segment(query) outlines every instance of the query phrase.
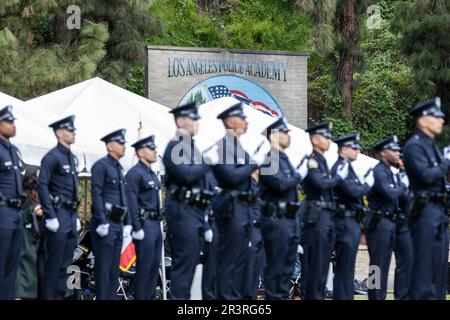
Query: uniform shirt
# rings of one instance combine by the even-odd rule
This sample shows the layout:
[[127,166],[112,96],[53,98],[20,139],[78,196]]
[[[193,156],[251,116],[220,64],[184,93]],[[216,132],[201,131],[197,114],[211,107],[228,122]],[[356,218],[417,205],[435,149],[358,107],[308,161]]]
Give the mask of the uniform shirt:
[[278,161],[278,170],[273,174],[260,175],[260,184],[262,199],[265,201],[278,202],[276,201],[298,202],[298,192],[297,185],[301,182],[301,178],[292,165],[287,156],[284,152],[272,149],[272,150],[269,154],[270,163],[272,166]]
[[[334,190],[335,197],[337,204],[341,204],[345,205],[346,209],[349,210],[357,211],[363,207],[362,197],[369,192],[371,188],[366,183],[362,184],[355,173],[351,163],[349,163],[349,172],[347,178],[340,183]],[[337,169],[340,164],[344,163],[345,160],[340,156],[334,165],[333,164],[332,170],[332,174],[336,176]]]
[[[94,224],[104,224],[108,223],[106,219],[105,203],[126,207],[128,206],[126,196],[126,182],[123,173],[123,169],[119,162],[108,154],[107,156],[95,162],[92,168],[92,180],[91,184],[92,192],[92,207]],[[131,219],[129,214],[127,214],[125,224],[131,224]]]
[[166,171],[165,180],[165,184],[168,188],[173,185],[204,189],[205,187],[205,181],[204,177],[210,168],[203,160],[199,151],[196,147],[193,139],[189,136],[183,135],[178,131],[175,138],[170,141],[167,146],[163,157],[163,161]]
[[315,201],[334,202],[333,188],[337,186],[342,180],[339,176],[332,176],[327,164],[326,160],[323,155],[315,151],[308,158],[308,173],[304,181],[304,190],[306,194],[306,201]]
[[404,153],[405,168],[410,181],[410,187],[413,193],[419,193],[424,191],[435,192],[444,192],[445,188],[445,184],[449,161],[442,158],[441,152],[437,149],[435,140],[426,135],[422,132],[419,129],[407,142],[404,148]]
[[403,197],[407,191],[407,189],[404,184],[398,184],[390,166],[381,161],[373,168],[375,183],[368,196],[369,206],[372,210],[380,210],[390,212],[395,212],[399,207],[399,198]]
[[1,195],[7,198],[17,198],[22,195],[22,182],[20,174],[22,167],[20,153],[18,149],[13,145],[5,140],[0,138],[0,191]]
[[139,210],[142,208],[156,212],[160,212],[159,191],[161,187],[157,176],[152,169],[142,162],[140,161],[127,173],[126,178],[127,186],[126,191],[128,202],[128,206],[131,216],[134,230],[140,230],[142,227],[139,218]]
[[56,214],[50,196],[54,197],[59,196],[68,201],[78,201],[78,179],[76,169],[76,159],[74,155],[69,149],[58,143],[56,147],[49,151],[44,157],[41,162],[40,172],[38,180],[38,190],[40,202],[44,213],[50,218],[55,218]]
[[259,167],[255,164],[250,164],[249,156],[242,147],[238,139],[231,134],[227,133],[221,142],[219,150],[219,159],[221,159],[221,163],[214,166],[213,170],[220,188],[224,189],[242,191],[250,191],[252,187],[251,178],[251,174]]

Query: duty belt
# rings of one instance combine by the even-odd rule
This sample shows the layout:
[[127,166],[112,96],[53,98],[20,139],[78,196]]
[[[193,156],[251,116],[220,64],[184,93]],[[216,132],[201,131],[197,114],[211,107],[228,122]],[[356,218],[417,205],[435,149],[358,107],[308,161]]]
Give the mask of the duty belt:
[[211,203],[214,196],[214,192],[206,190],[203,190],[199,188],[194,188],[190,189],[186,187],[180,187],[176,186],[172,188],[171,187],[170,192],[172,198],[179,202],[184,202],[191,205],[195,206],[201,210],[205,210]]
[[240,191],[234,190],[224,189],[220,192],[223,193],[228,193],[233,197],[238,200],[246,202],[256,202],[259,198],[259,194],[258,192],[250,191]]
[[336,213],[335,212],[336,217],[342,219],[346,217],[352,218],[356,220],[358,222],[362,222],[364,219],[367,213],[368,209],[364,207],[363,207],[358,210],[350,210],[346,209],[346,205],[341,204],[337,206]]
[[57,196],[51,196],[50,199],[52,203],[52,204],[56,210],[62,207],[69,211],[77,211],[79,206],[80,202],[79,200],[75,201],[64,199],[64,197],[60,195],[55,195]]
[[119,223],[123,221],[125,217],[126,213],[126,208],[118,205],[114,205],[110,203],[105,203],[106,217],[110,220],[114,222]]
[[307,201],[306,204],[307,208],[308,207],[314,206],[319,207],[322,209],[330,211],[332,213],[334,213],[336,210],[336,206],[335,204],[331,202],[319,201]]
[[379,216],[387,219],[393,221],[391,222],[396,222],[398,216],[396,212],[392,212],[388,211],[379,210],[374,212],[379,215]]
[[162,215],[159,212],[150,210],[146,208],[142,208],[140,209],[139,210],[139,217],[141,221],[144,221],[148,219],[153,220],[160,220],[162,219]]
[[280,201],[278,202],[263,202],[261,206],[261,211],[264,216],[270,217],[275,220],[284,216],[285,218],[295,219],[296,216],[300,208],[300,202],[292,202]]
[[20,209],[22,206],[24,202],[23,198],[5,198],[0,201],[0,204],[8,207],[13,208]]

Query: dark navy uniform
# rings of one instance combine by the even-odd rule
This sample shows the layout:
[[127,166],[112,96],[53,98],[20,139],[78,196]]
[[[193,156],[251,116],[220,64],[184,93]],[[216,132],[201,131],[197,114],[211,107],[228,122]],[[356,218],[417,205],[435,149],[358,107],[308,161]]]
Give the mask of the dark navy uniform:
[[[205,175],[211,168],[204,162],[191,136],[183,134],[178,130],[176,137],[169,142],[164,153],[163,160],[166,172],[165,179],[165,184],[167,188],[166,199],[166,206],[168,229],[172,258],[171,281],[171,299],[190,299],[190,292],[196,266],[199,262],[200,254],[204,244],[204,215],[207,207],[203,201],[205,197],[206,183]],[[197,112],[197,104],[193,103],[171,110],[175,117],[186,116],[196,120],[200,118]]]
[[[15,283],[19,262],[23,234],[22,216],[19,209],[23,198],[22,183],[20,174],[22,166],[19,150],[7,140],[0,138],[0,195],[1,199],[0,208],[0,300],[7,299],[11,300],[15,298]],[[14,121],[15,117],[12,115],[12,106],[7,106],[0,111],[0,121]]]
[[[381,289],[369,288],[369,300],[384,300],[386,296],[389,268],[392,254],[394,249],[396,230],[396,222],[399,206],[399,199],[407,192],[407,188],[403,183],[399,183],[393,173],[390,165],[380,161],[373,169],[375,181],[374,186],[368,196],[370,210],[366,222],[366,238],[370,259],[370,265],[380,267],[380,281]],[[396,136],[394,135],[378,143],[374,146],[375,151],[379,152],[385,149],[396,151],[400,150]]]
[[[219,233],[218,289],[218,299],[235,300],[243,299],[244,281],[246,274],[252,230],[252,214],[253,206],[257,200],[258,195],[252,192],[252,181],[251,174],[258,168],[257,164],[251,164],[249,156],[244,150],[236,137],[227,132],[225,136],[220,143],[219,154],[219,159],[225,159],[224,163],[215,165],[213,169],[221,191],[216,197],[214,204],[214,211]],[[241,103],[230,107],[217,116],[220,120],[231,116],[245,117]]]
[[[257,295],[260,277],[262,273],[264,265],[264,251],[263,240],[261,230],[261,199],[258,199],[253,203],[251,212],[252,226],[253,226],[250,240],[251,244],[249,251],[248,260],[246,264],[247,267],[246,274],[244,281],[243,292],[243,299],[256,300],[256,295]],[[252,192],[259,195],[259,189],[258,182],[252,179]]]
[[[298,198],[298,185],[301,181],[301,177],[296,171],[292,165],[287,155],[282,151],[272,149],[269,156],[271,163],[278,162],[278,170],[273,174],[261,175],[260,179],[261,195],[263,203],[261,208],[262,214],[261,220],[264,243],[266,262],[264,273],[265,296],[266,300],[284,299],[289,299],[290,283],[290,278],[294,271],[297,249],[300,239],[300,235],[298,213],[300,206]],[[284,132],[289,132],[288,128],[282,119],[275,122],[267,128],[267,135],[269,136],[272,130],[278,130]]]
[[[302,217],[303,223],[303,228],[302,232],[304,253],[302,256],[302,294],[306,300],[323,300],[330,260],[335,237],[334,230],[333,214],[335,208],[333,190],[343,180],[338,176],[332,176],[324,156],[317,151],[313,151],[308,160],[308,167],[309,171],[304,181],[304,189],[306,196],[305,211]],[[331,139],[331,123],[326,122],[306,129],[311,134],[320,134]]]
[[[362,200],[363,196],[369,192],[371,188],[367,183],[361,183],[350,163],[348,177],[334,189],[337,209],[334,220],[335,226],[335,241],[334,248],[336,252],[336,261],[334,269],[333,296],[333,300],[352,300],[354,296],[354,278],[356,257],[360,240],[361,230],[360,224],[364,216],[365,211]],[[343,137],[333,140],[340,147],[347,146],[359,150],[359,134],[355,134]],[[332,174],[336,175],[337,167],[346,161],[340,155],[337,161],[332,168]]]
[[[45,261],[42,292],[42,299],[50,300],[63,299],[67,288],[66,283],[68,275],[67,268],[71,265],[74,251],[76,247],[77,240],[76,236],[77,228],[78,187],[78,181],[76,167],[76,159],[70,149],[58,143],[58,145],[47,153],[42,160],[40,170],[38,181],[38,187],[39,197],[46,220],[57,218],[59,226],[56,232],[45,228],[44,242],[45,246]],[[49,125],[55,130],[64,129],[71,131],[75,130],[73,125],[74,115]]]
[[[140,300],[149,300],[154,298],[158,277],[158,269],[161,261],[162,239],[160,220],[162,218],[159,200],[160,183],[156,174],[144,162],[140,161],[126,174],[127,187],[126,191],[128,200],[129,211],[132,217],[133,227],[135,231],[143,230],[145,237],[141,240],[133,239],[136,246],[137,261],[136,262],[136,274],[133,280],[134,286],[134,298]],[[137,150],[147,147],[155,150],[154,135],[140,140],[131,146]]]
[[[414,197],[414,202],[411,212],[411,221],[410,225],[413,244],[413,261],[410,291],[411,299],[445,299],[445,291],[447,282],[448,256],[448,217],[445,213],[443,200],[444,200],[446,177],[449,164],[449,160],[443,158],[441,152],[437,149],[435,139],[418,130],[407,142],[404,149],[405,168],[411,183],[410,187]],[[417,105],[409,111],[415,117],[426,116],[445,117],[440,108],[440,99],[436,98]]]
[[[202,300],[217,300],[218,296],[217,279],[217,265],[218,259],[219,239],[219,235],[216,222],[214,217],[213,204],[207,209],[208,215],[207,222],[205,222],[205,230],[211,229],[213,233],[212,243],[205,242],[203,250],[204,262],[202,272]],[[207,186],[206,184],[206,189],[216,193],[217,182],[212,171],[209,171],[206,176]]]
[[[91,219],[90,225],[95,258],[95,268],[96,300],[115,300],[118,288],[119,267],[120,257],[123,240],[123,220],[126,225],[131,225],[131,218],[127,211],[126,184],[121,164],[109,154],[107,156],[95,162],[91,170],[92,174],[91,193],[92,191],[92,211],[93,215]],[[125,130],[121,129],[110,134],[101,139],[106,144],[112,141],[116,141],[122,144],[125,144]],[[109,229],[106,235],[101,237],[96,230],[101,225],[105,225],[109,223]]]
[[[399,207],[400,211],[396,223],[396,230],[394,252],[396,264],[395,270],[394,291],[394,296],[396,300],[404,300],[409,299],[409,291],[411,275],[413,253],[412,240],[409,226],[410,216],[410,211],[412,203],[412,195],[410,192],[406,192],[399,200]],[[400,174],[407,174],[403,172]]]

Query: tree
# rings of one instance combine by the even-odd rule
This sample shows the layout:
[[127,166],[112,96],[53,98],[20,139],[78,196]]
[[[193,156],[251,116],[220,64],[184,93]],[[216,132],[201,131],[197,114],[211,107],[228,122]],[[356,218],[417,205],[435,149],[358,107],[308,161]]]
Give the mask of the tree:
[[[450,115],[450,2],[445,0],[411,0],[407,1],[401,1],[396,5],[394,17],[391,24],[392,29],[396,32],[401,35],[399,46],[408,59],[413,71],[415,86],[415,90],[425,99],[435,96],[440,96],[443,104],[443,108],[447,115]],[[448,144],[450,141],[450,133],[447,127],[442,143]]]
[[353,77],[363,56],[360,49],[360,45],[364,28],[364,14],[367,8],[367,1],[347,0],[327,0],[323,1],[305,0],[297,0],[297,5],[302,9],[309,13],[315,27],[312,36],[312,44],[316,53],[326,56],[329,60],[334,60],[337,66],[335,78],[337,91],[341,94],[342,100],[342,111],[345,116],[350,116],[352,112]]

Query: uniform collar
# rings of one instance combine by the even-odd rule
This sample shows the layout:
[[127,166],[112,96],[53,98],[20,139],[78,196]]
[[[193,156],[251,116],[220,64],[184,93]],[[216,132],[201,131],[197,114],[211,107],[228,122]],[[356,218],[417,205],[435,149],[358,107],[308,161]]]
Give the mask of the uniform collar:
[[321,154],[315,150],[313,150],[313,155],[315,155],[318,159],[323,160],[325,160],[325,157]]
[[12,145],[11,142],[9,142],[5,140],[2,138],[0,138],[0,143],[5,146],[5,147],[9,149],[9,147],[10,149]]
[[106,158],[107,159],[114,165],[121,167],[121,165],[119,161],[114,158],[109,154],[108,154]]
[[138,164],[143,168],[147,170],[148,170],[152,167],[146,165],[145,163],[140,160],[139,160]]
[[58,143],[57,145],[57,149],[62,152],[68,154],[70,153],[70,149],[62,145],[63,144]]
[[423,140],[431,144],[433,144],[435,141],[435,139],[430,137],[420,130],[417,130],[415,134],[415,135],[419,137],[419,139]]

